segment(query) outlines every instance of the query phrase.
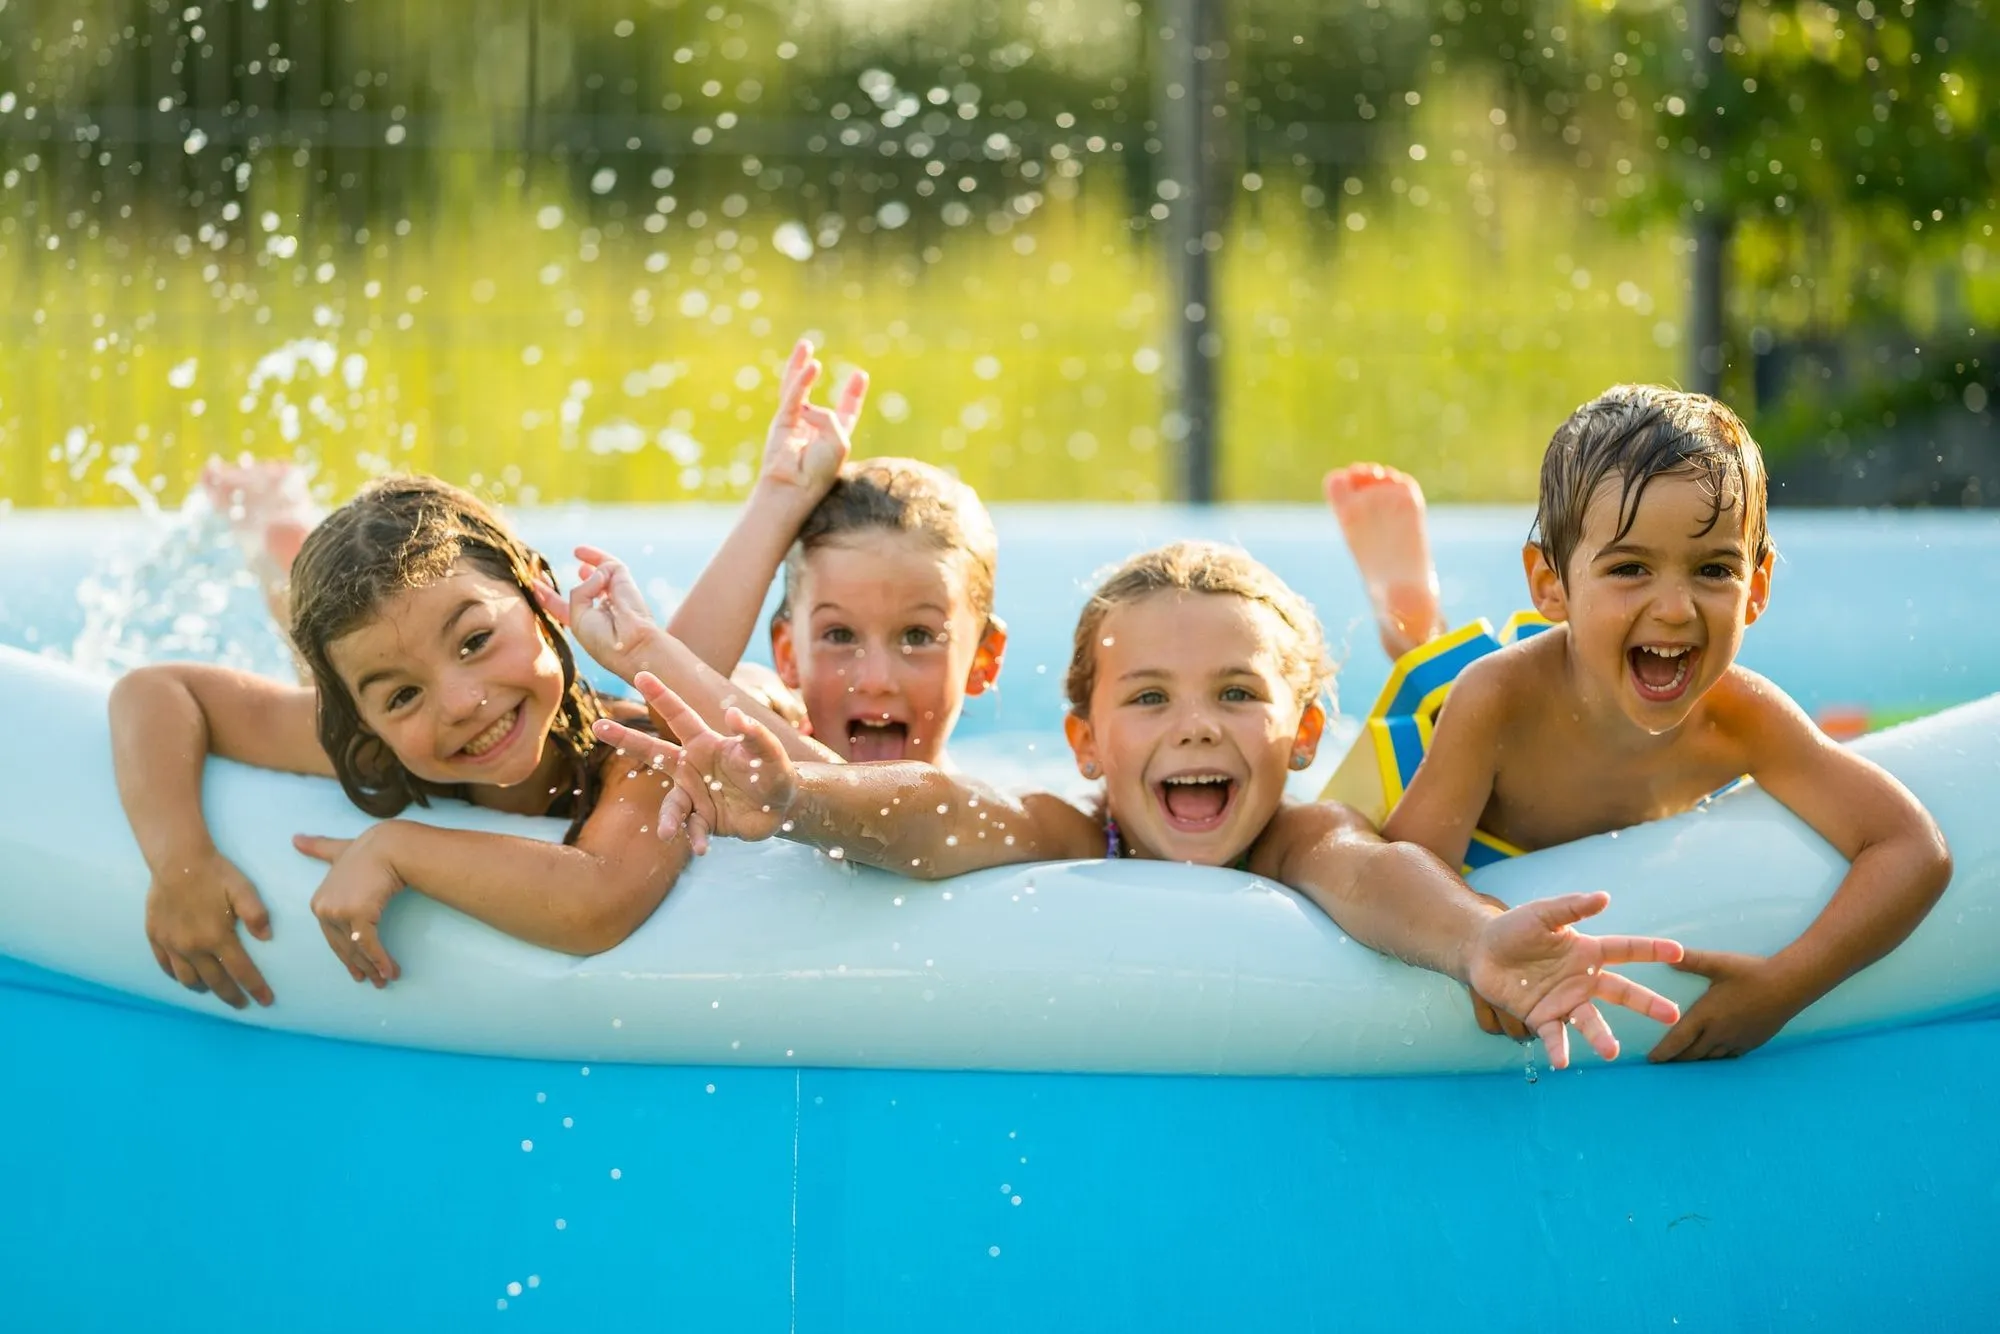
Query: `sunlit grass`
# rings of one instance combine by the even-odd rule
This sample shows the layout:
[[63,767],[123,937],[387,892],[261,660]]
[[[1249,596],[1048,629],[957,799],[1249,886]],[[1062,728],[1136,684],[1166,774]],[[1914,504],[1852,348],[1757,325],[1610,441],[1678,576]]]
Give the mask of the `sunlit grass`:
[[[876,382],[860,448],[918,455],[955,468],[992,500],[1160,499],[1175,487],[1171,442],[1162,436],[1168,295],[1155,245],[1126,226],[1123,201],[1104,189],[1050,202],[997,235],[977,217],[924,254],[897,234],[847,238],[800,261],[773,245],[780,216],[676,218],[663,234],[598,235],[546,201],[491,191],[478,207],[339,250],[252,210],[212,240],[133,227],[138,244],[80,233],[48,252],[0,235],[0,295],[14,331],[0,369],[0,498],[21,505],[129,503],[138,492],[174,503],[209,455],[292,455],[314,464],[329,496],[386,467],[430,470],[514,500],[650,501],[733,498],[749,483],[775,387],[771,376],[796,335],[811,331],[836,366],[866,365]],[[1243,196],[1219,258],[1224,344],[1222,488],[1227,499],[1308,500],[1329,464],[1369,456],[1415,470],[1436,499],[1525,499],[1547,434],[1573,405],[1618,379],[1672,378],[1680,364],[1681,268],[1668,236],[1623,237],[1581,210],[1560,177],[1518,166],[1499,181],[1433,160],[1383,199],[1319,198],[1277,178]],[[1331,233],[1308,210],[1342,220]]]

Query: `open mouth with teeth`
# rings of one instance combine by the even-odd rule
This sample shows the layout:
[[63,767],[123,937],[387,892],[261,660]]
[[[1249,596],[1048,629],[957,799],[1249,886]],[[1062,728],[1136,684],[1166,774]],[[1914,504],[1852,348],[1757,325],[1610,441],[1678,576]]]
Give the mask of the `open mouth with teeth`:
[[502,750],[518,731],[522,721],[522,707],[517,705],[465,744],[458,753],[457,758],[479,762],[489,759]]
[[1190,833],[1206,832],[1220,827],[1233,802],[1237,787],[1236,781],[1224,774],[1175,775],[1154,784],[1155,793],[1169,826],[1178,831]]
[[1700,650],[1690,645],[1637,645],[1628,650],[1627,657],[1635,688],[1642,698],[1651,702],[1670,702],[1681,697],[1689,686],[1700,658]]
[[855,718],[849,721],[847,730],[848,758],[849,762],[870,762],[902,760],[906,757],[910,741],[908,723],[884,719]]

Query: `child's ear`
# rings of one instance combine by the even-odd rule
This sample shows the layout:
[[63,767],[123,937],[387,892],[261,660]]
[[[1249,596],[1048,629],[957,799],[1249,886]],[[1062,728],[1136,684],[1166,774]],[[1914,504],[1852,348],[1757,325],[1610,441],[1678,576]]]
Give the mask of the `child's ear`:
[[1539,544],[1530,541],[1522,548],[1522,559],[1531,599],[1537,611],[1547,620],[1560,623],[1567,619],[1566,589],[1559,572],[1553,567]]
[[1755,623],[1765,611],[1769,600],[1775,552],[1767,550],[1763,558],[1751,572],[1749,597],[1744,622],[1746,626]]
[[1087,719],[1071,711],[1065,715],[1064,724],[1065,736],[1073,751],[1078,771],[1085,779],[1095,779],[1104,775],[1098,756],[1092,725]]
[[788,617],[773,620],[770,629],[774,669],[781,681],[790,689],[796,691],[800,689],[800,676],[796,658],[792,622]]
[[1002,666],[1007,640],[1006,630],[996,620],[990,621],[980,640],[965,686],[965,695],[970,696],[980,695],[993,687]]
[[1295,770],[1307,769],[1312,763],[1323,735],[1327,720],[1326,710],[1319,700],[1315,699],[1309,704],[1301,718],[1295,737],[1291,755],[1291,767]]

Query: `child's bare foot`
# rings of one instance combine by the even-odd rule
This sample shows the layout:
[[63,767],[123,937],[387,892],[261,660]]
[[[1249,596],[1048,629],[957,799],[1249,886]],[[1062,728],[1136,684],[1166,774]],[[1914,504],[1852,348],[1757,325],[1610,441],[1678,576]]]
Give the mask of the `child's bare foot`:
[[1428,543],[1423,494],[1415,478],[1379,464],[1359,463],[1331,471],[1324,480],[1325,495],[1338,519],[1373,606],[1382,645],[1393,660],[1443,631],[1437,581]]
[[232,464],[213,460],[202,470],[201,485],[215,511],[227,518],[247,560],[259,568],[260,576],[284,580],[306,536],[322,515],[307,491],[304,471],[284,460],[244,461]]

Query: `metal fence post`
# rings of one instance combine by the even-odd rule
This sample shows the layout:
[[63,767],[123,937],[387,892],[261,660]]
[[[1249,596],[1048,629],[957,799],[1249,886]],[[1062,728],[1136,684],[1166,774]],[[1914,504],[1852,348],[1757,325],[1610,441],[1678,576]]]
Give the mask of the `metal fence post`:
[[1215,502],[1218,440],[1218,374],[1221,342],[1217,327],[1210,233],[1215,214],[1213,163],[1216,133],[1211,112],[1216,82],[1209,69],[1218,35],[1219,0],[1166,0],[1161,9],[1158,115],[1162,166],[1157,193],[1167,212],[1163,234],[1172,305],[1167,323],[1168,360],[1174,396],[1168,419],[1168,437],[1178,448],[1180,499],[1203,506]]
[[[1694,249],[1691,259],[1688,385],[1697,392],[1719,398],[1729,355],[1725,315],[1725,257],[1729,236],[1729,220],[1714,196],[1720,192],[1711,188],[1692,224]],[[1722,43],[1729,27],[1723,0],[1689,0],[1689,23],[1696,97],[1691,102],[1699,107],[1706,103],[1706,92],[1723,76]],[[1704,116],[1696,138],[1703,143],[1712,140],[1712,116]],[[1718,169],[1711,160],[1708,175],[1712,181]]]

